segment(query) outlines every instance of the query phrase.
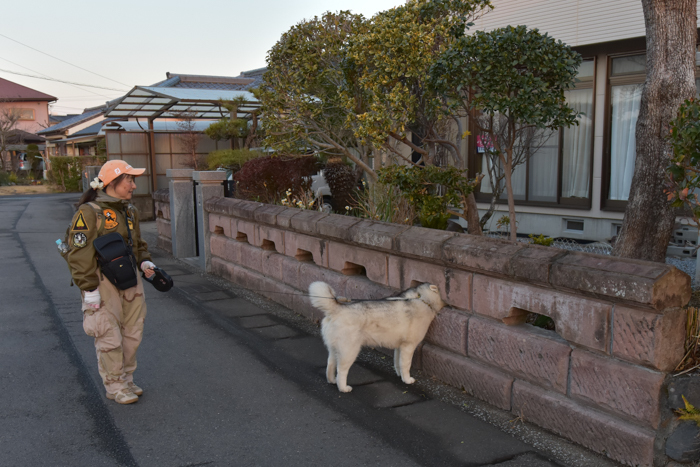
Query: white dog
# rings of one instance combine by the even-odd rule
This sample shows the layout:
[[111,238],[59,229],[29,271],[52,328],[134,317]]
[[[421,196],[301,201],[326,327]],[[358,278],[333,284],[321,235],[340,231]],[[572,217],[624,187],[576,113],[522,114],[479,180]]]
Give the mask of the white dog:
[[310,302],[325,314],[322,324],[322,336],[329,353],[326,372],[327,381],[332,384],[336,384],[341,392],[350,392],[353,388],[347,385],[348,372],[363,346],[382,347],[394,349],[394,369],[406,384],[413,384],[416,380],[410,376],[410,368],[415,349],[423,339],[433,319],[445,305],[440,296],[438,287],[430,284],[423,284],[415,288],[409,289],[399,296],[385,299],[353,302],[337,297],[331,287],[323,282],[313,282],[309,288]]

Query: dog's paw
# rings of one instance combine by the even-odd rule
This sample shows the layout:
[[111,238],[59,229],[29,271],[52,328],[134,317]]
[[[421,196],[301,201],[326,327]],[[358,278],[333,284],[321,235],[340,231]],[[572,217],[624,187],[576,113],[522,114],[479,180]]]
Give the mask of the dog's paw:
[[347,393],[351,392],[353,388],[350,386],[346,386],[344,387],[340,387],[338,388],[340,392]]
[[408,377],[407,379],[403,379],[403,382],[406,384],[413,384],[415,381],[416,380],[412,377]]

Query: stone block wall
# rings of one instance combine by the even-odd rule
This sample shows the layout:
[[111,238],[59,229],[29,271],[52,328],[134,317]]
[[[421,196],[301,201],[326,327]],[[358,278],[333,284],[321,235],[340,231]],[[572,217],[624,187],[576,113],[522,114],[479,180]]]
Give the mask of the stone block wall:
[[157,246],[162,249],[171,253],[172,253],[172,234],[171,225],[170,202],[170,195],[168,189],[161,189],[156,191],[152,194],[154,205],[154,210],[156,218],[156,224],[158,233]]
[[[673,416],[663,405],[669,373],[683,356],[685,313],[681,308],[690,299],[690,278],[669,265],[580,253],[468,235],[386,223],[225,198],[212,198],[204,204],[209,219],[211,271],[239,285],[246,287],[318,322],[323,314],[311,307],[306,294],[310,283],[319,279],[331,284],[337,294],[355,299],[383,298],[423,281],[438,285],[448,306],[436,317],[416,358],[424,372],[518,416],[627,465],[664,465],[663,445]],[[554,319],[556,331],[547,331],[524,323],[530,311]]]

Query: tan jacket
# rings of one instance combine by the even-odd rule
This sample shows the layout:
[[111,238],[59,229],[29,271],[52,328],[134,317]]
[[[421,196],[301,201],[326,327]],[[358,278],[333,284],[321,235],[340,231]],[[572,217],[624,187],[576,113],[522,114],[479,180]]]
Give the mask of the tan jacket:
[[88,204],[81,205],[72,220],[68,238],[70,250],[65,256],[72,274],[73,282],[82,290],[92,290],[98,287],[100,280],[93,240],[99,236],[114,232],[121,234],[127,244],[129,240],[127,230],[127,222],[129,222],[133,244],[133,252],[136,258],[139,271],[142,261],[151,260],[146,243],[141,236],[138,210],[127,201],[111,197],[100,191],[94,203],[99,206],[101,213]]

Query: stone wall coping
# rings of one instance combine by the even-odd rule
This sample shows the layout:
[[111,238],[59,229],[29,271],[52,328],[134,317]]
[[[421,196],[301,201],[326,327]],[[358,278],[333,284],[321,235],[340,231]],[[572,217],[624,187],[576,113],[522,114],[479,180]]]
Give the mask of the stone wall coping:
[[226,180],[227,176],[226,171],[193,171],[192,176],[193,180],[201,183],[212,182],[218,182]]
[[153,200],[157,202],[168,203],[170,202],[170,193],[168,188],[162,188],[164,189],[160,189],[153,192],[152,195]]
[[686,305],[691,297],[690,277],[672,265],[555,249],[550,247],[512,242],[504,240],[382,222],[339,215],[321,213],[230,198],[212,198],[205,203],[205,209],[210,212],[256,221],[283,229],[357,245],[370,249],[417,258],[450,267],[523,282],[533,283],[571,292],[576,292],[608,301],[634,304],[659,311]]
[[166,169],[166,177],[171,178],[178,178],[183,179],[181,178],[191,179],[194,171],[193,169]]

